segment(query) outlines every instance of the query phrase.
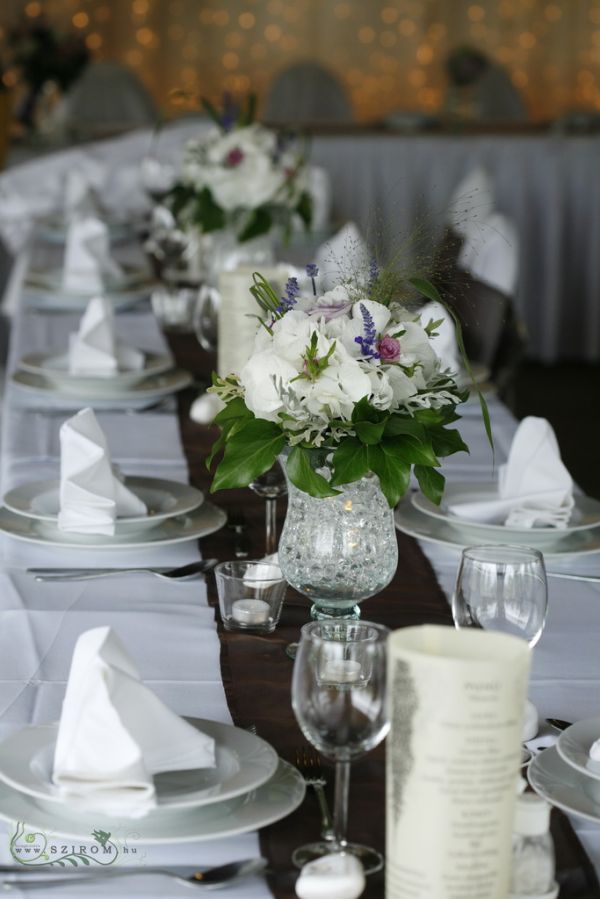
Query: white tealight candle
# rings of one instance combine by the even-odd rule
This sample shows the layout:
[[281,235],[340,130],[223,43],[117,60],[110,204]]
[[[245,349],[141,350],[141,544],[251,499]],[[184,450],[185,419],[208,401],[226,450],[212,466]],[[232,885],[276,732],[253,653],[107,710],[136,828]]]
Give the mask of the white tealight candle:
[[321,673],[321,679],[326,682],[339,683],[354,683],[360,680],[362,670],[360,662],[350,660],[334,660],[326,662]]
[[257,625],[267,623],[270,616],[270,607],[268,603],[259,599],[242,599],[234,602],[231,609],[233,619],[239,623],[250,625]]

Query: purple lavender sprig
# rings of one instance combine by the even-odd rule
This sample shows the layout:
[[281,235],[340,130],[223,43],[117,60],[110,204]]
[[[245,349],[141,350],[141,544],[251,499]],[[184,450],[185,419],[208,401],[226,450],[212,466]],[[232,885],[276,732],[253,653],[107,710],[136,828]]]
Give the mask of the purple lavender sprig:
[[360,346],[362,355],[368,359],[380,359],[377,349],[377,334],[373,318],[364,304],[360,302],[359,306],[363,321],[363,336],[359,336],[355,337],[355,342]]
[[314,296],[316,297],[317,293],[315,280],[319,273],[318,265],[311,263],[306,266],[306,273],[309,278],[311,278]]
[[370,260],[369,266],[369,270],[368,291],[370,297],[374,287],[379,277],[380,272],[378,264],[375,256],[373,255]]
[[282,315],[291,310],[297,303],[297,299],[300,293],[300,290],[297,278],[293,277],[289,277],[286,283],[285,290],[285,296],[281,298],[281,302],[275,311]]

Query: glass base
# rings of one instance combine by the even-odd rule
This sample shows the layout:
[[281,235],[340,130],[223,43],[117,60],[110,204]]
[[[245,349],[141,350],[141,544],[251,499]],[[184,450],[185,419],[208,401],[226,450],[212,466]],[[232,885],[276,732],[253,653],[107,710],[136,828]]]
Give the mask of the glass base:
[[360,844],[350,843],[345,843],[341,850],[335,842],[326,842],[322,841],[304,845],[296,849],[292,855],[292,861],[296,867],[301,868],[307,863],[332,853],[342,851],[352,855],[361,861],[365,875],[375,874],[384,868],[384,857],[374,849]]
[[313,603],[310,614],[312,620],[327,620],[334,619],[359,620],[361,616],[359,605],[349,606],[340,606],[328,605],[324,603]]

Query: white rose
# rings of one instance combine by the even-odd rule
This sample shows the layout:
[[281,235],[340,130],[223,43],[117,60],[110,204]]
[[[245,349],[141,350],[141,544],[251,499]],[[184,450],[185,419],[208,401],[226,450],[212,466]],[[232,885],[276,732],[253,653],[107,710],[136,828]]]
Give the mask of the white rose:
[[388,329],[390,334],[397,333],[400,329],[406,332],[399,337],[401,352],[399,361],[401,365],[410,366],[416,363],[420,363],[426,380],[430,378],[438,366],[438,358],[432,346],[431,341],[424,329],[419,324],[412,322],[403,322]]
[[350,419],[355,404],[365,396],[369,395],[371,391],[371,383],[367,374],[363,372],[359,364],[351,360],[335,364],[330,364],[320,376],[314,381],[298,381],[294,386],[298,393],[304,397],[305,404],[310,413],[317,416],[326,411],[327,416],[334,418]]
[[401,367],[394,365],[385,368],[386,375],[393,394],[393,406],[396,408],[403,405],[408,399],[416,394],[419,388],[415,378],[410,378],[402,371]]
[[245,401],[247,406],[254,414],[258,418],[276,421],[278,412],[283,409],[283,405],[279,390],[279,385],[287,386],[292,378],[296,377],[298,372],[290,363],[270,350],[265,350],[252,356],[242,369],[240,376],[240,381],[245,391]]
[[275,167],[267,156],[246,155],[237,165],[225,168],[217,167],[211,171],[208,185],[217,204],[226,211],[232,211],[236,209],[254,209],[273,200],[285,183],[285,173]]
[[254,155],[267,156],[272,157],[275,153],[277,145],[276,134],[257,124],[241,128],[235,128],[223,135],[219,133],[217,140],[211,140],[207,149],[207,162],[216,165],[224,165],[230,152],[239,148],[245,156]]

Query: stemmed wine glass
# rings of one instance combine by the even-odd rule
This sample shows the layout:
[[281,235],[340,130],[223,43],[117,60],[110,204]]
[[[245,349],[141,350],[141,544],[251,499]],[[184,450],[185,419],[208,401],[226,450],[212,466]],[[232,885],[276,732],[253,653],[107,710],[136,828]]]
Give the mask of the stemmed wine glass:
[[250,489],[265,500],[265,546],[266,556],[276,553],[278,548],[277,529],[277,498],[287,495],[287,484],[284,473],[278,461],[276,461],[273,467],[250,483]]
[[347,842],[347,828],[350,763],[383,741],[389,728],[386,697],[386,648],[388,629],[382,625],[345,619],[312,621],[303,626],[294,666],[292,689],[292,705],[299,725],[306,739],[324,756],[334,760],[336,768],[334,809],[335,840],[308,844],[296,849],[292,857],[297,867],[329,853],[341,851],[355,855],[362,863],[366,873],[372,873],[383,868],[383,856],[370,847]]
[[501,545],[467,547],[463,552],[452,601],[452,611],[456,628],[475,627],[512,634],[525,639],[532,649],[537,643],[543,632],[547,611],[547,583],[543,555],[538,550],[525,546]]

